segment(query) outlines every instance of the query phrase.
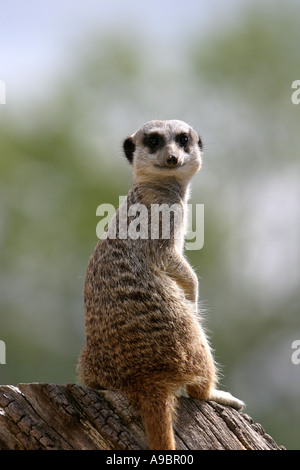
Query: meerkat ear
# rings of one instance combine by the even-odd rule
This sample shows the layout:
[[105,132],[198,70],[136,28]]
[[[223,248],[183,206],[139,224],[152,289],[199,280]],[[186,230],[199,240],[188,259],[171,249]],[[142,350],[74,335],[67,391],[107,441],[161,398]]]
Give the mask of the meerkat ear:
[[135,149],[135,144],[133,140],[132,135],[124,140],[123,147],[124,152],[129,162],[132,164],[133,160],[133,156]]
[[201,152],[203,149],[203,143],[201,138],[198,134],[198,145],[200,149]]

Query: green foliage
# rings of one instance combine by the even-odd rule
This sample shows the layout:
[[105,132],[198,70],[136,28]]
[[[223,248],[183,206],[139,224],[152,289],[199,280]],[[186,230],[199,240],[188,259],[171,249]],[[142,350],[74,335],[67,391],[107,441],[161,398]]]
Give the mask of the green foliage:
[[[195,69],[197,73],[204,77],[219,87],[228,87],[232,89],[238,98],[250,102],[254,100],[254,106],[270,107],[274,104],[276,108],[280,100],[284,101],[286,96],[286,90],[293,78],[297,76],[298,70],[298,47],[300,35],[298,22],[297,18],[292,18],[292,10],[288,8],[285,14],[282,9],[263,10],[257,7],[250,11],[243,21],[229,32],[207,38],[207,48],[197,48],[194,52]],[[298,6],[294,11],[294,15],[299,15]]]

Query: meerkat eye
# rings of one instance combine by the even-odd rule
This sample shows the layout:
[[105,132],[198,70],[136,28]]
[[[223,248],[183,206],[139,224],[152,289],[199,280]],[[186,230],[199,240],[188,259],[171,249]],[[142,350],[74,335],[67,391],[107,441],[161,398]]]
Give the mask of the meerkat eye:
[[185,147],[187,145],[188,141],[188,136],[185,134],[179,134],[176,139],[178,143],[181,147]]
[[150,147],[153,148],[157,146],[159,142],[158,137],[156,136],[150,136],[148,142]]
[[152,148],[157,147],[159,143],[159,139],[158,139],[157,135],[150,135],[148,142],[150,147]]
[[147,135],[144,140],[144,144],[152,150],[156,149],[160,144],[160,140],[159,135],[155,134],[149,134],[151,135]]

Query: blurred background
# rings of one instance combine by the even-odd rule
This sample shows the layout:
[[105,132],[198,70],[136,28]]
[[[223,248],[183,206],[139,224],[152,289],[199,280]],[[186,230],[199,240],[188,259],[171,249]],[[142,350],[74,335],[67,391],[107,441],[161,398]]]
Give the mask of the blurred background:
[[247,402],[246,411],[279,443],[291,449],[300,449],[300,366],[292,362],[292,342],[300,339],[300,185],[299,136],[300,106],[292,103],[292,82],[300,78],[300,6],[298,1],[244,0],[211,1],[137,0],[52,0],[34,1],[2,0],[1,6],[0,51],[0,79],[6,83],[6,104],[0,105],[0,339],[6,343],[6,364],[0,365],[0,384],[15,384],[22,382],[76,382],[76,360],[84,344],[83,284],[88,260],[96,244],[97,206],[105,202],[118,206],[119,195],[126,195],[131,184],[131,170],[122,153],[122,140],[149,119],[180,119],[189,122],[202,136],[205,148],[203,169],[194,180],[191,202],[205,205],[205,240],[203,250],[186,252],[200,279],[200,297],[206,312],[206,326],[222,372],[222,387]]

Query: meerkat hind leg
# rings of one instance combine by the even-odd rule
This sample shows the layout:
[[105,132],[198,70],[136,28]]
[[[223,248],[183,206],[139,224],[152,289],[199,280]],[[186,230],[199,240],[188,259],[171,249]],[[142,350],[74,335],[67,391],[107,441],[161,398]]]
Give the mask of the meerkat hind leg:
[[209,390],[204,389],[201,385],[195,384],[188,384],[186,387],[180,390],[182,396],[209,401],[211,400],[223,405],[230,406],[238,410],[240,410],[245,406],[244,402],[236,398],[228,392],[212,388]]
[[219,390],[213,388],[210,393],[208,400],[216,401],[216,402],[221,404],[230,406],[238,410],[240,410],[244,408],[245,404],[243,401],[235,397],[230,393],[225,391]]

